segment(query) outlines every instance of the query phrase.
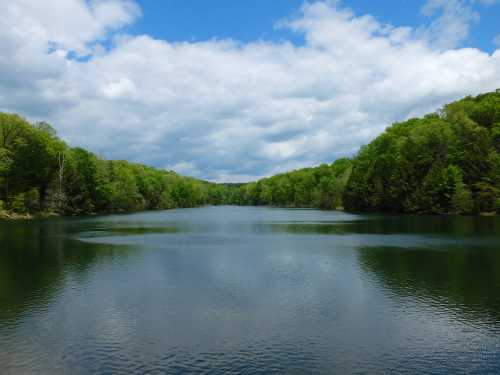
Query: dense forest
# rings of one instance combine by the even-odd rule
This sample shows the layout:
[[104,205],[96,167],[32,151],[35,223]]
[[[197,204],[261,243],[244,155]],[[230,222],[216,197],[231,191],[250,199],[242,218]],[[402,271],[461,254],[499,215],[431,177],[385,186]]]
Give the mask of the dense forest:
[[326,209],[344,208],[349,211],[370,212],[448,214],[500,213],[500,89],[495,92],[467,98],[447,105],[442,109],[425,117],[394,124],[368,145],[363,147],[352,159],[340,159],[332,164],[289,172],[241,186],[236,203],[241,204],[299,207],[314,207]]
[[457,214],[500,213],[500,90],[490,93],[466,98],[447,105],[436,113],[394,124],[350,159],[338,159],[332,164],[292,171],[246,184],[216,184],[181,176],[172,171],[166,171],[124,161],[105,160],[81,148],[71,148],[56,136],[54,129],[47,123],[30,124],[18,115],[0,113],[0,217],[15,214],[53,213],[69,215],[187,207],[211,204],[264,205],[288,207],[311,207],[366,212]]
[[183,177],[171,171],[165,171],[123,161],[111,161],[105,160],[81,148],[71,148],[56,136],[54,129],[47,123],[30,124],[18,115],[0,113],[0,211],[3,216],[34,214],[42,212],[48,214],[62,214],[66,215],[117,212],[197,206],[207,204],[218,204],[223,196],[224,187],[191,178]]
[[445,106],[442,110],[419,119],[413,119],[394,125],[368,145],[362,148],[353,161],[353,170],[343,195],[344,206],[349,210],[364,211],[427,213],[450,213],[467,214],[483,212],[500,212],[500,89],[495,92],[467,98]]
[[330,165],[323,164],[317,167],[297,170],[267,178],[240,186],[236,195],[236,201],[231,203],[242,205],[265,205],[285,207],[312,207],[324,209],[340,209],[343,205],[343,194],[352,169],[352,161],[344,158],[336,161]]

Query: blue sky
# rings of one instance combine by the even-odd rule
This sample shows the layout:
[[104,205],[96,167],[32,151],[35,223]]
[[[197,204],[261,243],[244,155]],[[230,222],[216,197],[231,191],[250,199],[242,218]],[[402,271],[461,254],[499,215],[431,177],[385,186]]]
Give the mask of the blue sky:
[[49,121],[69,145],[84,147],[106,158],[129,160],[213,181],[247,181],[289,170],[331,162],[339,157],[355,155],[360,146],[371,141],[393,122],[435,111],[450,101],[500,88],[500,0],[393,0],[389,1],[277,0],[18,0],[0,2],[0,106],[0,111],[17,112],[32,121]]
[[[209,1],[199,0],[139,0],[143,13],[143,17],[129,28],[130,33],[151,35],[157,38],[172,41],[197,41],[215,38],[232,38],[244,42],[250,42],[258,39],[269,40],[291,40],[297,44],[303,43],[301,36],[283,29],[276,28],[276,24],[282,19],[292,16],[297,13],[304,1],[300,0],[254,0],[250,1],[220,0]],[[430,23],[432,18],[422,14],[422,8],[427,1],[421,0],[363,0],[349,1],[343,0],[342,4],[350,8],[358,15],[369,14],[382,22],[398,26],[409,26],[416,27]],[[496,47],[493,41],[499,32],[500,16],[500,2],[494,3],[477,1],[471,5],[481,18],[472,28],[469,36],[463,45],[476,47],[491,52]]]

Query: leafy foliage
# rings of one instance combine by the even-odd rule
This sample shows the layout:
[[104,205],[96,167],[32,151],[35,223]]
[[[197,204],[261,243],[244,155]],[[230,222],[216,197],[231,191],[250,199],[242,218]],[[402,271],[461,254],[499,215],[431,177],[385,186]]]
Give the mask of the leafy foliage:
[[266,205],[288,207],[317,207],[323,209],[335,209],[342,208],[342,195],[350,175],[351,171],[351,161],[347,159],[340,159],[329,165],[324,164],[314,168],[308,168],[281,174],[239,187],[239,193],[234,203],[245,205]]
[[500,196],[500,140],[498,131],[500,127],[500,91],[468,98],[446,105],[439,113],[395,124],[367,146],[362,148],[353,161],[353,171],[343,196],[346,209],[356,211],[412,212],[417,213],[470,213],[499,211],[496,203]]
[[166,209],[180,207],[189,207],[207,204],[218,204],[225,200],[225,188],[196,179],[179,176],[175,172],[160,170],[124,161],[112,161],[104,160],[81,148],[71,148],[58,138],[53,128],[47,123],[31,124],[16,114],[0,113],[0,198],[4,209],[18,213],[36,213],[41,211],[65,214],[84,214],[129,211],[148,209]]
[[172,171],[165,171],[123,161],[108,161],[80,148],[71,148],[58,138],[53,128],[47,123],[30,124],[18,115],[0,112],[0,209],[23,213],[46,211],[67,214],[79,214],[187,207],[212,204],[266,205],[288,207],[311,207],[370,212],[399,212],[441,214],[447,213],[468,214],[483,212],[500,212],[500,90],[475,97],[468,97],[448,105],[436,113],[394,124],[351,159],[340,159],[331,164],[297,170],[245,184],[215,184],[180,176]]
[[233,201],[238,204],[271,205],[293,207],[314,207],[326,209],[344,208],[351,211],[368,212],[394,212],[441,214],[447,213],[468,214],[483,212],[500,212],[500,90],[491,93],[466,98],[448,105],[436,113],[394,124],[368,145],[364,146],[352,160],[340,159],[332,164],[289,172],[244,185],[239,188],[239,196]]

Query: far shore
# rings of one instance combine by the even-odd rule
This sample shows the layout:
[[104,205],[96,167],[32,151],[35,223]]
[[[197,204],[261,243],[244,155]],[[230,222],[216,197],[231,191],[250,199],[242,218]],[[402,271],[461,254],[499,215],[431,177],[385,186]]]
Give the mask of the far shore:
[[[13,220],[11,221],[20,220],[26,220],[41,219],[55,217],[71,217],[100,215],[129,214],[143,211],[126,211],[120,210],[113,212],[86,213],[84,214],[73,214],[65,215],[53,212],[41,212],[34,214],[9,212],[4,210],[0,212],[0,220]],[[437,216],[450,216],[479,217],[477,216],[489,217],[500,216],[499,213],[491,212],[482,212],[480,213],[468,215],[451,213],[438,214],[416,213],[396,213],[396,215]],[[320,209],[313,207],[301,207],[279,206],[265,206],[267,207],[291,209],[289,208],[312,209]],[[336,211],[357,214],[359,213],[346,211],[342,208],[332,210],[322,210],[325,211]],[[371,212],[369,214],[391,215],[395,213]],[[361,212],[358,214],[368,214],[367,212]],[[148,211],[162,211],[160,210],[145,210]],[[184,207],[187,208],[196,208],[194,207]],[[178,210],[183,208],[174,208]]]

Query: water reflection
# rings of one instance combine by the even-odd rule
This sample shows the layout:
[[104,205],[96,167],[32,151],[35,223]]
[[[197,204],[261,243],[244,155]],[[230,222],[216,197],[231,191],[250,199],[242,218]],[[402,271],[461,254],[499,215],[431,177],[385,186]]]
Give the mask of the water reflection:
[[0,222],[0,319],[6,321],[20,317],[31,309],[46,306],[54,295],[63,288],[66,276],[71,275],[75,278],[82,278],[92,265],[104,258],[111,258],[119,252],[118,256],[123,258],[126,247],[117,247],[104,244],[95,244],[91,245],[71,239],[68,234],[71,230],[71,225],[65,220],[45,220],[29,222]]
[[430,218],[362,216],[311,210],[219,207],[123,215],[0,224],[0,374],[128,373],[372,373],[431,372],[441,374],[467,372],[499,373],[500,369],[500,299],[500,294],[498,236],[500,232],[497,218]]
[[293,222],[259,223],[263,228],[267,228],[277,232],[311,234],[332,234],[337,235],[360,234],[374,234],[381,235],[404,234],[409,235],[413,234],[430,236],[428,235],[463,237],[471,237],[475,238],[489,236],[498,238],[500,231],[500,217],[487,217],[427,216],[392,216],[366,215],[365,217],[355,220],[324,221],[306,222]]
[[[462,246],[452,246],[443,251],[437,251],[430,249],[407,249],[395,247],[364,247],[358,252],[359,260],[365,272],[372,275],[391,293],[401,296],[414,298],[422,303],[433,304],[444,304],[458,309],[472,322],[479,316],[485,319],[493,318],[500,322],[500,249],[495,250]],[[475,319],[470,315],[476,315]]]

